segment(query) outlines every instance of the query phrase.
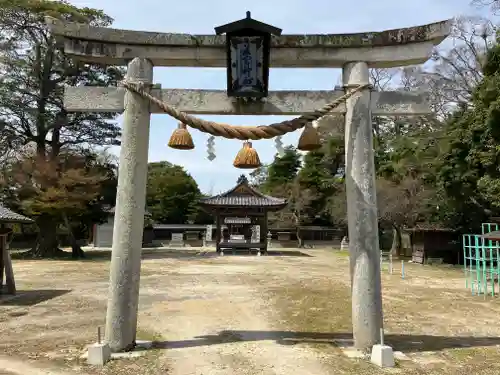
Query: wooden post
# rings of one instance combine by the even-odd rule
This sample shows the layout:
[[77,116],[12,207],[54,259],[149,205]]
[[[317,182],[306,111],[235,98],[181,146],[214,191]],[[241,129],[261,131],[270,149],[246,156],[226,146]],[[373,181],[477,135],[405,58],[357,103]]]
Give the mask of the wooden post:
[[262,241],[267,241],[266,237],[267,233],[265,231],[264,219],[263,217],[259,217],[259,233],[260,231],[259,240],[259,246],[264,242]]
[[16,295],[16,290],[14,274],[10,254],[7,248],[7,235],[0,236],[0,241],[2,249],[3,266],[5,270],[5,275],[7,291],[7,294]]
[[263,221],[261,229],[261,233],[264,233],[264,236],[261,236],[261,241],[264,240],[265,247],[264,248],[264,252],[267,256],[268,250],[268,243],[267,239],[268,229],[268,214],[266,211],[264,214]]
[[216,213],[216,233],[215,237],[216,243],[216,251],[218,254],[220,250],[221,232],[220,214],[218,210]]
[[4,293],[3,292],[3,280],[5,264],[4,259],[4,249],[3,244],[4,243],[0,242],[0,294]]

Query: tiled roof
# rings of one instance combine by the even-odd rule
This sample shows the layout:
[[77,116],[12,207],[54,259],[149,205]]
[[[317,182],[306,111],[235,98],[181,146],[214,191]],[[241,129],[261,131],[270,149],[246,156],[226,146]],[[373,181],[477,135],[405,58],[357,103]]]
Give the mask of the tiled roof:
[[208,205],[235,206],[275,206],[286,205],[286,200],[282,199],[267,197],[243,196],[216,196],[211,198],[201,199],[202,203]]
[[11,222],[26,223],[32,223],[33,221],[32,219],[16,213],[0,205],[0,222],[7,223]]
[[245,181],[243,181],[230,190],[221,194],[212,197],[200,199],[200,201],[203,205],[216,206],[250,207],[284,207],[287,203],[286,199],[278,198],[265,195],[254,189]]

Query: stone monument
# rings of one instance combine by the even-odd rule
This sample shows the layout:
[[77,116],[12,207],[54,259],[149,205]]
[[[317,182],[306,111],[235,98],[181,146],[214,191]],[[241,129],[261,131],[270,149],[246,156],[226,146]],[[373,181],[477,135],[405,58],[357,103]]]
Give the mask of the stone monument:
[[207,225],[206,227],[205,236],[205,240],[207,243],[212,241],[212,236],[213,226],[211,225]]
[[260,225],[253,225],[252,228],[252,233],[251,242],[254,243],[259,243],[260,241]]

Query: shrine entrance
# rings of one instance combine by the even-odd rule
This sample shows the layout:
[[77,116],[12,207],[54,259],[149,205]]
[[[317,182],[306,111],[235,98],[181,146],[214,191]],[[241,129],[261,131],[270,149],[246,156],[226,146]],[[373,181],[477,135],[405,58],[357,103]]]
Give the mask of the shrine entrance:
[[255,251],[257,255],[267,254],[268,240],[267,242],[268,222],[268,213],[278,211],[284,208],[287,204],[287,200],[264,195],[250,186],[246,177],[242,176],[239,183],[231,189],[221,194],[200,200],[201,207],[206,211],[213,214],[216,219],[216,250],[220,255],[224,255],[224,250],[230,250],[234,253],[238,250],[246,250],[249,252]]
[[[49,28],[60,40],[66,54],[82,62],[128,66],[127,75],[120,88],[106,87],[67,87],[64,100],[67,112],[124,112],[119,169],[119,174],[110,275],[110,288],[106,321],[106,341],[114,352],[134,348],[136,338],[143,223],[144,214],[150,119],[152,113],[166,113],[182,122],[169,143],[171,147],[188,150],[194,147],[188,128],[209,134],[212,145],[216,136],[245,141],[244,147],[235,160],[234,165],[241,168],[254,168],[260,165],[256,151],[248,141],[275,138],[296,130],[304,129],[297,148],[306,151],[321,147],[314,123],[328,122],[331,114],[345,114],[345,178],[347,195],[352,309],[352,325],[355,348],[368,349],[380,341],[383,322],[376,192],[372,131],[372,116],[421,116],[431,113],[427,94],[415,92],[374,92],[369,81],[369,68],[384,68],[421,64],[429,59],[435,46],[443,41],[450,32],[451,22],[447,21],[421,26],[367,33],[327,35],[281,35],[280,29],[252,19],[248,11],[246,18],[214,29],[217,35],[197,35],[145,32],[94,27],[48,19]],[[227,90],[198,90],[164,89],[153,83],[153,66],[225,67],[227,71]],[[342,89],[335,89],[324,91],[272,91],[268,89],[270,68],[342,68]],[[300,115],[296,119],[266,126],[235,126],[202,120],[192,114],[285,115]]]
[[227,227],[228,232],[229,236],[241,236],[245,237],[249,237],[248,232],[252,233],[251,218],[246,217],[242,218],[234,217],[228,217],[224,219],[224,223]]
[[[16,287],[10,252],[8,249],[10,240],[12,240],[13,232],[12,228],[7,227],[6,225],[15,224],[29,224],[33,223],[33,220],[29,218],[14,212],[0,205],[0,298],[2,294],[15,295],[16,293]],[[5,273],[5,284],[3,283],[4,277]]]

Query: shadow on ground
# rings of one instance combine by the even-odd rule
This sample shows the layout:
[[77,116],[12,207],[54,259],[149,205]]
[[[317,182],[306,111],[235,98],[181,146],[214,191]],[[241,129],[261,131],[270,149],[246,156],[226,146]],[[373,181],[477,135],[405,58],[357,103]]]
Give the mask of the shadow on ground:
[[[268,250],[267,254],[263,254],[262,256],[283,256],[306,257],[312,257],[312,255],[302,252],[298,250],[286,250],[282,251],[276,250]],[[224,256],[257,256],[257,252],[252,250],[251,254],[248,250],[238,250],[234,251],[225,249],[224,252]],[[209,252],[205,255],[210,256],[220,256],[215,252]]]
[[71,292],[71,290],[61,289],[57,289],[53,290],[18,290],[15,295],[0,294],[0,306],[32,306],[63,295]]
[[[176,250],[175,249],[169,250],[143,249],[141,256],[142,259],[189,259],[198,258],[204,253],[199,250],[186,250],[188,249]],[[85,253],[85,258],[76,260],[79,261],[89,261],[93,262],[106,261],[111,261],[111,250],[86,250]]]
[[[213,249],[208,250],[200,248],[188,248],[170,249],[149,247],[151,248],[142,248],[142,259],[182,259],[186,260],[193,259],[197,259],[201,257],[208,258],[219,257],[220,255]],[[99,262],[100,261],[109,261],[111,258],[111,249],[89,250],[84,251],[84,258],[73,259],[70,251],[61,251],[58,257],[50,258],[33,258],[29,255],[29,250],[24,249],[22,250],[11,250],[11,256],[13,260],[45,261],[50,260],[83,261]],[[266,256],[274,256],[278,257],[282,256],[299,257],[312,257],[312,255],[303,252],[299,250],[290,250],[269,250]],[[256,256],[257,252],[253,250],[251,254],[246,250],[236,250],[234,253],[230,250],[225,250],[224,255],[229,256],[233,255],[240,256]]]
[[[221,331],[218,335],[212,335],[198,336],[191,340],[156,342],[154,346],[158,348],[172,349],[221,344],[233,342],[240,342],[273,340],[282,345],[292,345],[302,343],[327,344],[343,347],[352,345],[352,335],[347,333],[327,333],[305,332],[269,331]],[[500,338],[494,337],[450,337],[440,336],[389,334],[385,336],[385,342],[396,350],[404,352],[437,351],[446,349],[491,346],[500,345]]]
[[[159,249],[150,248],[142,250],[142,260],[155,259],[172,259],[187,260],[205,258],[213,258],[221,256],[214,250],[188,249]],[[84,259],[77,259],[74,261],[90,261],[92,262],[107,261],[111,260],[111,250],[86,250]],[[312,256],[297,250],[286,250],[284,251],[270,250],[266,256],[281,257],[281,256],[302,257],[310,257]],[[248,250],[237,251],[235,252],[229,251],[225,251],[224,256],[256,256],[256,252],[249,254]],[[72,260],[71,258],[66,260]]]

